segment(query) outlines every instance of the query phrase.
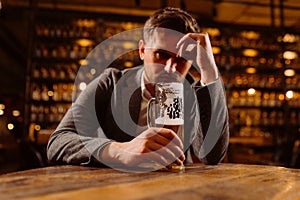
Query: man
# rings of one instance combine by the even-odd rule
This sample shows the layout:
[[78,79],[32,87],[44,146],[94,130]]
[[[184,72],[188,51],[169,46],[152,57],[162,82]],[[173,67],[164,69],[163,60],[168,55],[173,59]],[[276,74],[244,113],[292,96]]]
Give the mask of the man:
[[[145,23],[143,39],[139,43],[139,55],[145,66],[122,71],[110,68],[104,71],[99,77],[89,84],[87,88],[79,97],[69,110],[64,118],[50,138],[47,152],[49,160],[56,163],[91,165],[131,168],[141,167],[148,163],[158,163],[163,166],[168,166],[172,163],[180,164],[193,162],[194,157],[207,164],[216,164],[223,159],[227,148],[229,135],[228,116],[223,88],[214,59],[208,34],[200,33],[200,29],[195,19],[186,12],[176,8],[166,8],[157,11]],[[174,77],[179,78],[184,84],[185,93],[184,129],[184,141],[183,143],[173,130],[165,128],[147,127],[147,104],[150,98],[155,94],[154,88],[156,82]],[[193,65],[201,75],[201,81],[197,81],[188,73]]]

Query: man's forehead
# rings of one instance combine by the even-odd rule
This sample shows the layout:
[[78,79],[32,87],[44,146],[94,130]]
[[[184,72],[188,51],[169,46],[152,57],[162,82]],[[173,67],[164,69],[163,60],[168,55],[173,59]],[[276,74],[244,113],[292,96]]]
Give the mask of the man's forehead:
[[176,50],[176,45],[182,36],[179,34],[173,32],[159,31],[155,31],[151,36],[151,37],[147,43],[147,47],[157,49],[161,49],[171,51],[171,52]]

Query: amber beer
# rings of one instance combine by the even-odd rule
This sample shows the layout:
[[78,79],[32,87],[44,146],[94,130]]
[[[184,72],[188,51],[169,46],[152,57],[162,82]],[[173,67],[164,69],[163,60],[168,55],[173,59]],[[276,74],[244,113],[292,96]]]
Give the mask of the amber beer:
[[169,124],[165,122],[160,118],[161,119],[156,119],[155,122],[156,127],[160,127],[170,129],[174,131],[178,136],[181,140],[183,143],[184,141],[184,121],[182,120],[176,120],[175,122],[171,123],[169,123]]
[[[178,125],[171,125],[166,124],[162,125],[163,127],[164,128],[170,129],[174,131],[176,133],[177,133],[181,125],[180,124]],[[159,123],[157,126],[161,126]]]

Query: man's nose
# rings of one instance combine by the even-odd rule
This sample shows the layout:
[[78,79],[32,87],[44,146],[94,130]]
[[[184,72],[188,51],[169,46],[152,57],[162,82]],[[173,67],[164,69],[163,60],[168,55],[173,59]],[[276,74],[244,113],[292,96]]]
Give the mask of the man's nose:
[[177,66],[177,62],[176,64],[174,57],[173,59],[172,57],[168,59],[164,68],[164,70],[168,73],[175,73],[177,69],[176,70]]

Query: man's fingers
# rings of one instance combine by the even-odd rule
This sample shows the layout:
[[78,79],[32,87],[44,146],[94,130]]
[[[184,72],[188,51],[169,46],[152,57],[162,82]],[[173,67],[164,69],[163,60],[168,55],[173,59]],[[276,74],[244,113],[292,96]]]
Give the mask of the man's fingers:
[[187,38],[189,38],[191,33],[187,33],[189,34],[184,35],[177,43],[176,47],[178,48],[179,47],[185,42]]
[[170,164],[170,160],[169,162],[165,157],[161,156],[158,152],[154,151],[150,152],[149,152],[146,157],[148,158],[148,160],[153,162],[153,161],[160,164],[164,166],[168,166],[166,165]]
[[178,162],[182,162],[185,158],[183,150],[183,144],[179,137],[177,136],[175,132],[170,129],[163,128],[159,128],[154,131],[157,131],[157,134],[151,137],[148,144],[149,151],[155,151],[166,159],[169,160]]
[[183,148],[177,145],[171,141],[168,141],[167,144],[164,144],[160,142],[155,142],[151,145],[150,149],[153,151],[158,151],[163,155],[166,157],[170,157],[181,158],[179,159],[183,160],[185,159],[184,155]]
[[182,164],[185,158],[183,151],[178,147],[174,147],[162,146],[158,144],[155,145],[151,147],[153,147],[153,148],[151,152],[148,153],[150,154],[155,153],[155,155],[159,155],[159,157],[155,156],[151,157],[153,158],[155,162],[164,163],[165,165],[163,166],[169,165],[169,164],[174,162]]
[[179,160],[184,160],[185,158],[183,150],[183,144],[179,137],[173,131],[170,133],[174,136],[172,137],[164,137],[164,135],[162,134],[158,134],[154,137],[152,138],[154,141],[151,148],[153,151],[162,149],[163,152],[163,150],[172,152],[175,156],[176,158],[178,157],[181,159]]
[[168,145],[171,141],[174,145],[178,146],[183,149],[183,143],[176,133],[173,131],[169,129],[166,130],[170,131],[172,132],[159,132],[157,136],[156,138],[155,136],[155,139],[157,142],[162,144],[163,145]]
[[159,140],[159,137],[163,137],[169,141],[171,141],[175,144],[181,147],[183,147],[183,143],[182,142],[175,132],[173,130],[166,128],[154,128],[154,131],[158,134],[154,135],[153,134],[153,138],[157,141]]
[[177,42],[177,43],[176,47],[178,48],[185,43],[191,44],[195,44],[198,41],[200,41],[200,44],[204,46],[205,48],[206,44],[206,38],[210,38],[209,37],[208,33],[189,33],[185,35]]

